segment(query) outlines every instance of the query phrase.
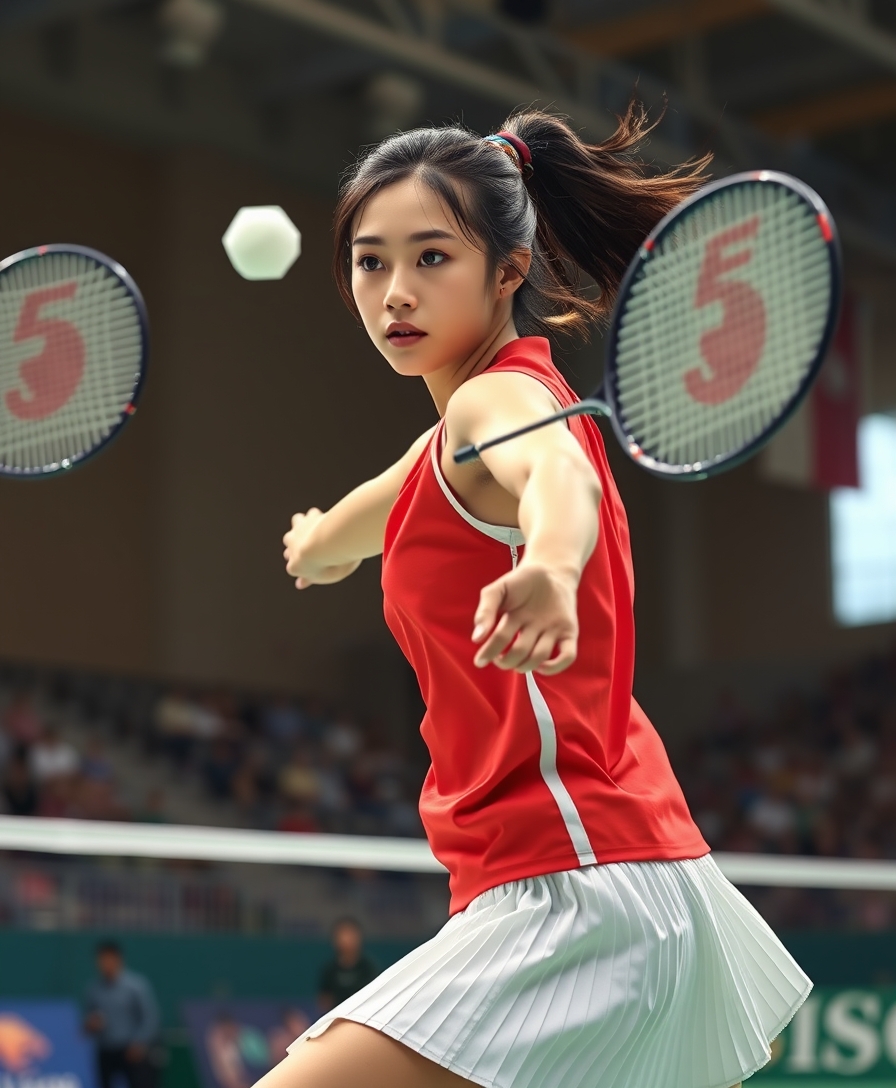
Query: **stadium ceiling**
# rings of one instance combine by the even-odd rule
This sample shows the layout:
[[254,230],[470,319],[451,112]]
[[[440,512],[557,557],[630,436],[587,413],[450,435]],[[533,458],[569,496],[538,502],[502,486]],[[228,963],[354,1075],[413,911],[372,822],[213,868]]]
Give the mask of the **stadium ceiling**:
[[718,173],[760,166],[787,170],[811,182],[833,206],[847,245],[896,266],[896,0],[3,0],[0,4],[0,98],[156,143],[201,142],[248,154],[328,192],[355,147],[399,127],[460,116],[475,129],[493,129],[514,105],[536,103],[564,110],[594,140],[608,135],[634,87],[653,108],[668,98],[668,114],[651,142],[652,155],[669,163],[712,149]]

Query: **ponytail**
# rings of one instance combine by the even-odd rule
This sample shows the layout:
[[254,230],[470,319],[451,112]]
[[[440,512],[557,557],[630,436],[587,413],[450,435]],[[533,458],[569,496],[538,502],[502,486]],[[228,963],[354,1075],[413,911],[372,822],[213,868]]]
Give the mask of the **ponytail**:
[[[577,333],[585,332],[593,319],[604,324],[609,318],[622,277],[648,232],[675,206],[705,183],[711,154],[685,163],[664,174],[649,170],[640,155],[647,136],[659,121],[650,124],[643,105],[633,98],[613,135],[602,144],[585,144],[561,117],[530,109],[512,115],[502,127],[526,143],[532,157],[532,172],[525,185],[537,212],[536,241],[542,264],[537,279],[544,280],[535,292],[518,291],[521,323],[532,322]],[[585,297],[579,285],[579,269],[588,275],[598,287],[598,297],[592,300]]]
[[[471,239],[484,250],[491,268],[513,261],[513,253],[529,248],[533,258],[522,285],[514,294],[514,320],[520,335],[547,335],[558,330],[586,336],[594,322],[607,322],[624,272],[644,238],[668,211],[705,182],[710,155],[687,162],[664,174],[651,170],[640,157],[646,137],[653,128],[642,105],[633,99],[614,134],[602,144],[585,144],[561,117],[530,109],[513,114],[501,129],[532,153],[525,169],[491,139],[484,140],[459,125],[414,130],[391,137],[373,148],[346,177],[336,209],[334,271],[341,296],[355,313],[349,261],[352,224],[369,199],[385,186],[414,176],[428,186],[448,208]],[[598,297],[589,298],[579,283],[582,271],[595,282]]]

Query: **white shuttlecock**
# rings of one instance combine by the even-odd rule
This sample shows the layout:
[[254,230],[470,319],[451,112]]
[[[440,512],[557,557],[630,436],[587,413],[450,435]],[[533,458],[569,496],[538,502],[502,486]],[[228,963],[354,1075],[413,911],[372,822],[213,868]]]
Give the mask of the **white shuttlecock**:
[[240,208],[222,238],[223,245],[233,266],[240,275],[249,280],[273,280],[282,278],[301,253],[301,235],[281,206],[251,206]]

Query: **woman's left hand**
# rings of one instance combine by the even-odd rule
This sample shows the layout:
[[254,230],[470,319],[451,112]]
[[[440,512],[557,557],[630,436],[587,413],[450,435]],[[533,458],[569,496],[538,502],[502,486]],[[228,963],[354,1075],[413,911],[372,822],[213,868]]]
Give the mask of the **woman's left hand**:
[[479,668],[491,663],[502,669],[553,675],[569,667],[575,660],[577,652],[578,625],[576,604],[578,577],[570,573],[537,563],[527,564],[523,561],[520,566],[483,588],[474,621],[473,642],[482,643],[473,662]]

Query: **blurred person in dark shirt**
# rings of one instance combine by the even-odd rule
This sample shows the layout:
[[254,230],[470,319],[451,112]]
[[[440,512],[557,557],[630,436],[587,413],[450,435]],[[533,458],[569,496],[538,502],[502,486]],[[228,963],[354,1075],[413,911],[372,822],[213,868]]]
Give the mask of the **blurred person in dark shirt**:
[[25,692],[21,692],[14,697],[6,711],[4,717],[4,729],[13,742],[26,747],[36,742],[41,735],[43,728],[43,721],[37,710],[33,697]]
[[5,810],[8,815],[19,816],[33,816],[37,813],[39,798],[36,784],[31,771],[27,749],[23,746],[17,746],[8,760],[2,782],[2,792]]
[[239,765],[236,749],[232,741],[224,737],[219,737],[212,744],[203,764],[203,773],[207,787],[212,795],[219,799],[224,799],[230,796],[232,781]]
[[283,698],[263,706],[260,716],[263,734],[273,743],[286,747],[291,747],[301,738],[305,731],[305,722],[300,707],[294,702]]
[[344,917],[335,922],[331,932],[331,941],[336,956],[324,966],[320,976],[318,991],[318,1001],[323,1011],[328,1011],[360,990],[380,973],[376,963],[365,953],[363,945],[363,932],[359,923],[354,918]]
[[157,1002],[151,986],[147,979],[126,967],[121,948],[114,941],[103,941],[96,948],[96,963],[98,976],[86,990],[84,1028],[96,1041],[98,1078],[101,1088],[112,1088],[117,1075],[125,1078],[128,1088],[155,1088],[158,1078],[158,1068],[151,1055],[151,1046],[157,1039],[160,1023]]
[[105,751],[100,737],[94,733],[87,741],[86,750],[81,757],[80,768],[82,777],[88,780],[110,782],[114,781],[114,773],[112,765]]

